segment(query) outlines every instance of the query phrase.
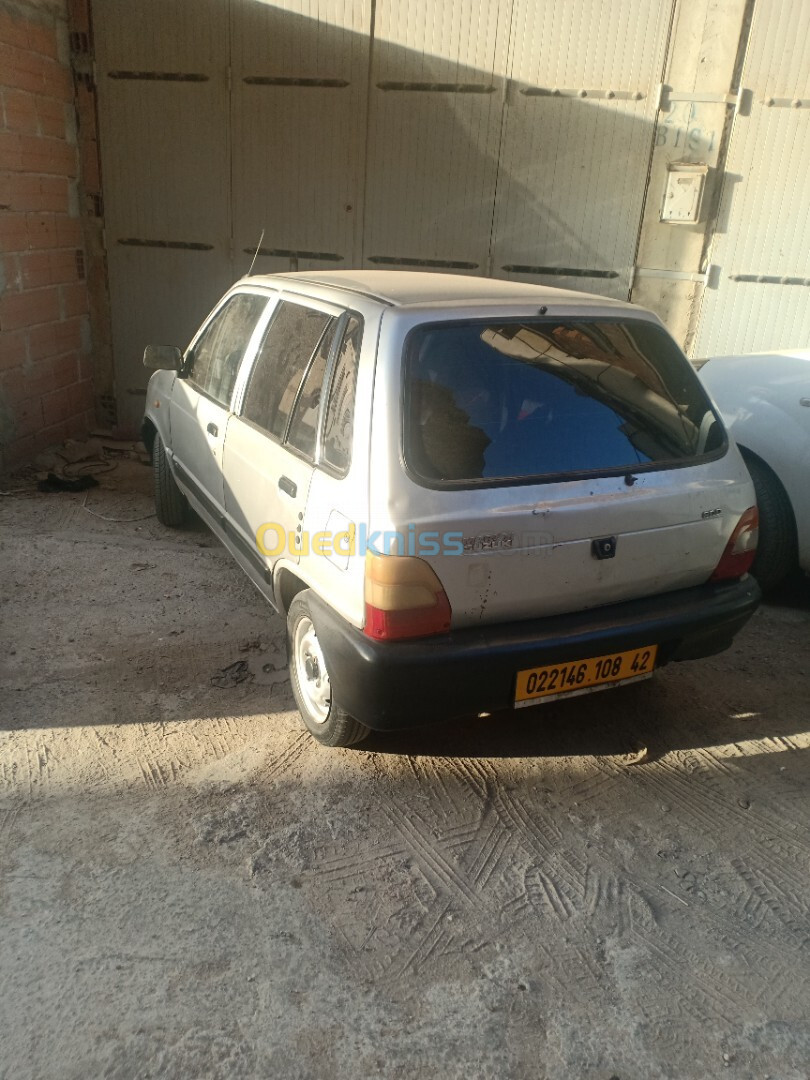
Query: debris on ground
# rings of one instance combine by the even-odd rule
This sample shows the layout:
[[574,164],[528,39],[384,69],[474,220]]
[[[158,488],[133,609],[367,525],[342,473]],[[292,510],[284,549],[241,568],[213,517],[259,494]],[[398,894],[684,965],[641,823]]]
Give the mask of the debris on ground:
[[239,684],[246,681],[252,681],[254,677],[249,668],[247,661],[243,660],[239,660],[223,668],[216,674],[211,677],[211,685],[224,689],[234,687]]
[[60,476],[53,472],[49,472],[44,480],[40,480],[37,485],[37,489],[42,492],[52,493],[59,492],[69,492],[74,493],[84,491],[93,487],[99,486],[99,481],[91,475],[85,474],[75,477]]

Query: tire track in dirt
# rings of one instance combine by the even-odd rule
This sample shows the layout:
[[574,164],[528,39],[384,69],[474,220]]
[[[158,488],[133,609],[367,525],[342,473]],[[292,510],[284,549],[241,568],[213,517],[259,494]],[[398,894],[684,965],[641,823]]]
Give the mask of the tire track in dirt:
[[[718,829],[726,827],[730,819],[738,826],[743,835],[750,835],[755,828],[766,834],[771,844],[779,842],[795,849],[805,863],[810,862],[810,847],[799,832],[786,828],[781,820],[767,811],[753,807],[741,808],[725,789],[715,790],[714,775],[705,769],[692,771],[688,778],[672,763],[661,758],[653,767],[643,765],[637,766],[634,775],[639,784],[675,805],[679,812],[713,835]],[[604,760],[600,766],[610,772],[615,772],[619,767]]]
[[391,799],[381,806],[381,810],[405,844],[414,854],[421,864],[428,878],[433,877],[432,884],[448,893],[452,899],[459,899],[471,906],[475,910],[486,911],[487,907],[480,895],[471,886],[454,863],[431,838],[428,828],[420,817],[412,812],[408,813],[396,805]]
[[[796,937],[801,948],[807,949],[810,942],[810,907],[806,899],[805,884],[800,877],[794,877],[786,864],[771,859],[772,867],[770,871],[759,865],[755,870],[750,863],[741,858],[734,858],[732,865],[757,901],[775,916],[782,925]],[[761,860],[764,854],[761,848],[757,852]],[[791,882],[793,889],[786,887],[785,882]]]
[[518,841],[529,856],[540,859],[545,871],[550,877],[556,890],[558,885],[555,875],[560,879],[559,888],[580,900],[584,897],[587,863],[573,855],[563,840],[559,827],[544,813],[535,807],[536,817],[531,817],[519,799],[505,789],[495,796],[494,805],[502,816],[502,820],[509,823],[515,830]]
[[308,751],[313,749],[313,741],[308,732],[302,731],[294,736],[290,744],[269,763],[261,772],[264,779],[275,781],[290,770]]

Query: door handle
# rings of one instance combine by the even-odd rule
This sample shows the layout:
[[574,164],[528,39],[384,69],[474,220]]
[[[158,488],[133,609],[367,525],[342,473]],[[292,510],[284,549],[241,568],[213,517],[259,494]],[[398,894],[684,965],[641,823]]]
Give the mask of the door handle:
[[278,481],[278,487],[292,498],[295,498],[297,493],[297,484],[285,476],[281,476]]
[[214,437],[218,437],[218,427],[214,422],[209,422],[206,429],[208,433]]

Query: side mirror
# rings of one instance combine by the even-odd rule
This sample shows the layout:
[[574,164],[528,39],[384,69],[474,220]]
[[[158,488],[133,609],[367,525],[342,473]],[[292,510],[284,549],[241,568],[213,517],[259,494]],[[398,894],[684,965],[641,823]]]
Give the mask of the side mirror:
[[172,346],[150,345],[145,348],[143,356],[143,363],[146,368],[176,371],[180,371],[182,367],[182,352],[177,348]]

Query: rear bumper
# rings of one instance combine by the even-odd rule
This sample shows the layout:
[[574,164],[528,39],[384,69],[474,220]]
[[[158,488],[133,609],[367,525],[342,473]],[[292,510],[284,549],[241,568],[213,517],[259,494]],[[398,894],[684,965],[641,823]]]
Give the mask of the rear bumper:
[[529,667],[575,660],[659,644],[658,665],[712,655],[725,650],[759,605],[760,588],[750,575],[737,582],[708,585],[592,610],[515,623],[464,629],[435,637],[397,643],[375,642],[344,621],[316,596],[311,597],[311,611],[330,674],[334,697],[346,711],[374,730],[390,730],[421,726],[486,711],[491,712],[512,706],[517,671]]

